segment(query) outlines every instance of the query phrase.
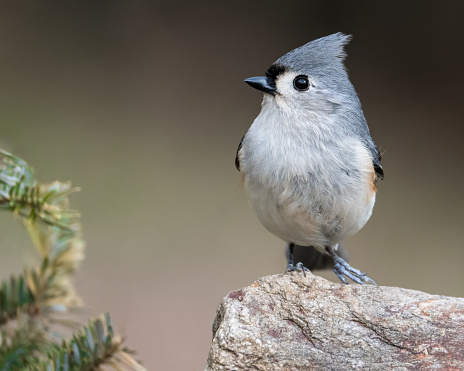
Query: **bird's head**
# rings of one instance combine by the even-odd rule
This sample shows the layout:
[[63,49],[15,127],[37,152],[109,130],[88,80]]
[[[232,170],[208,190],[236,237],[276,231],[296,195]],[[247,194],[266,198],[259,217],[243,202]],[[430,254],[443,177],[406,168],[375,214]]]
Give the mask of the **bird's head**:
[[354,89],[348,78],[343,62],[346,55],[343,47],[350,41],[351,36],[340,33],[336,33],[310,42],[284,55],[274,62],[263,77],[254,77],[246,79],[245,82],[254,88],[264,93],[264,104],[274,103],[281,109],[298,115],[311,114],[332,114],[341,109],[357,106],[359,102]]

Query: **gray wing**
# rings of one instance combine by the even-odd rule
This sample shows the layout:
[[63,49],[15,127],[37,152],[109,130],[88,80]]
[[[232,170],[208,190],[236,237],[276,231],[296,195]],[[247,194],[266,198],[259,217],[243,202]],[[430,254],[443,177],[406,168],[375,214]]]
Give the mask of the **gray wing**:
[[377,147],[373,141],[372,140],[367,143],[367,145],[372,155],[373,160],[373,164],[376,177],[375,182],[377,182],[384,179],[384,175],[383,168],[381,164],[381,155]]
[[379,181],[384,179],[384,174],[383,169],[381,163],[381,155],[375,143],[372,138],[366,121],[363,115],[361,118],[362,122],[360,124],[358,128],[358,133],[360,136],[361,140],[366,146],[369,150],[371,154],[375,173],[375,184]]
[[242,137],[242,138],[238,146],[236,153],[235,163],[235,167],[236,167],[238,171],[240,171],[240,167],[239,152],[241,150],[242,146],[243,140],[246,134]]

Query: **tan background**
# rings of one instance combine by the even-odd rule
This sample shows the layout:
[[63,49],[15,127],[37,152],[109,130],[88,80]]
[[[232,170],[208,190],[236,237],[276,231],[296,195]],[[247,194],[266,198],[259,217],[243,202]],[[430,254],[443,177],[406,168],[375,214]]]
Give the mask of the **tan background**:
[[[251,283],[258,277],[284,271],[283,243],[263,229],[250,209],[233,163],[238,142],[259,111],[261,96],[243,83],[244,78],[262,74],[273,61],[286,52],[313,39],[338,31],[354,34],[347,63],[353,83],[359,93],[372,134],[384,153],[385,180],[379,187],[378,201],[372,218],[364,230],[347,243],[354,266],[367,271],[378,283],[422,290],[437,294],[464,296],[463,275],[464,174],[462,170],[463,100],[463,1],[409,2],[333,1],[265,1],[203,2],[173,1],[132,2],[126,1],[29,3],[0,2],[0,145],[28,160],[45,180],[70,179],[84,190],[72,198],[73,206],[82,212],[88,254],[76,281],[92,316],[109,310],[128,343],[151,370],[201,370],[205,364],[211,338],[211,327],[218,302],[228,291]],[[0,279],[20,270],[24,260],[31,262],[30,245],[22,230],[5,213],[0,218]],[[330,271],[324,276],[335,279]]]

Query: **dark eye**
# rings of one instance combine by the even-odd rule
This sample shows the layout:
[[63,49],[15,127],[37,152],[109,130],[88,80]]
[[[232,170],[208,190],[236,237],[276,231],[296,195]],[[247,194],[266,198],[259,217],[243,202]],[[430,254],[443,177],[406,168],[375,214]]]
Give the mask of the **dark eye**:
[[299,75],[294,79],[293,84],[296,90],[303,91],[307,90],[309,88],[309,84],[308,77],[303,75]]

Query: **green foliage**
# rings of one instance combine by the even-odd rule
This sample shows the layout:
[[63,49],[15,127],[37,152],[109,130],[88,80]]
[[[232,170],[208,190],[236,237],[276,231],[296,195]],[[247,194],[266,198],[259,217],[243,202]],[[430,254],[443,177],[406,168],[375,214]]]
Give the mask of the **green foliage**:
[[[26,228],[40,256],[41,262],[35,267],[26,267],[22,273],[2,282],[0,286],[0,371],[20,370],[95,370],[105,364],[116,369],[145,370],[122,346],[122,340],[114,335],[109,315],[91,321],[68,341],[59,336],[52,326],[57,321],[53,315],[81,306],[81,301],[74,289],[71,279],[84,257],[84,243],[82,239],[78,213],[69,208],[68,196],[78,190],[68,182],[41,183],[35,177],[32,169],[21,159],[0,149],[0,210],[10,211]],[[73,323],[61,320],[60,323]]]
[[139,370],[143,369],[125,350],[121,348],[121,340],[114,335],[109,315],[107,314],[100,319],[90,321],[88,326],[82,329],[68,341],[63,341],[60,346],[56,345],[49,348],[48,355],[48,359],[29,369],[42,371],[54,370],[58,371],[63,370],[93,370],[104,364],[110,364],[119,368],[125,367],[126,369]]
[[25,278],[21,275],[17,277],[13,276],[12,275],[9,281],[5,281],[1,283],[0,292],[0,325],[5,324],[8,319],[15,317],[19,308],[24,308],[25,306],[29,306],[34,302],[34,298],[31,292],[25,283]]
[[5,151],[0,150],[0,208],[7,209],[23,217],[25,221],[33,222],[39,219],[48,225],[57,226],[64,229],[68,229],[69,227],[66,222],[66,218],[73,217],[78,217],[78,213],[67,209],[68,202],[67,197],[80,189],[76,188],[71,188],[69,183],[54,182],[50,184],[39,184],[33,174],[33,170],[21,159]]
[[0,361],[0,371],[17,370],[23,370],[30,365],[38,362],[37,358],[49,345],[51,343],[50,336],[44,328],[44,325],[39,316],[31,316],[18,311],[18,315],[15,321],[11,321],[4,325],[1,330]]

